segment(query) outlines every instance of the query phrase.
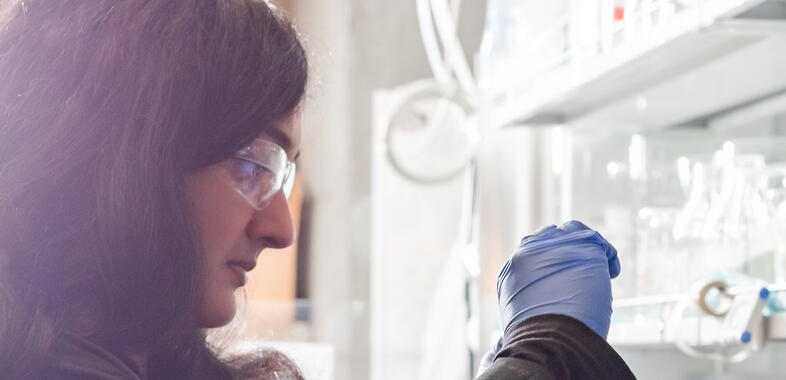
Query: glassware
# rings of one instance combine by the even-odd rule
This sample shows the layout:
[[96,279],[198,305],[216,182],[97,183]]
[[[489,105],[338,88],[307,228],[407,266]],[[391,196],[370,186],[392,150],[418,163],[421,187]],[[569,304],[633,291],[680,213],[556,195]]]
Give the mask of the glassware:
[[546,2],[534,0],[488,0],[485,29],[478,59],[479,83],[482,90],[493,98],[515,89],[510,86],[525,87],[539,75],[565,64],[568,60],[570,54],[567,17],[569,11],[568,0],[554,0]]
[[687,285],[688,272],[692,265],[688,261],[692,258],[674,238],[672,232],[674,223],[681,210],[676,207],[644,207],[638,211],[636,242],[637,263],[636,272],[636,292],[638,297],[665,294],[674,294],[683,290]]
[[[765,200],[768,204],[773,214],[776,225],[776,239],[773,254],[773,260],[772,264],[774,281],[777,285],[786,283],[786,237],[786,203],[786,162],[781,162],[769,165],[760,183],[762,193]],[[771,311],[776,312],[782,312],[786,311],[786,292],[777,292],[772,295],[768,302]]]
[[765,155],[757,153],[739,153],[734,142],[726,142],[709,163],[694,162],[691,169],[689,198],[674,224],[673,234],[675,239],[687,245],[694,245],[698,272],[693,276],[728,271],[740,272],[765,281],[774,281],[775,273],[772,263],[777,258],[776,251],[780,237],[773,207],[766,198],[762,183],[766,183],[765,170],[767,166]]
[[764,199],[768,202],[770,209],[774,214],[774,218],[777,224],[777,236],[780,238],[777,244],[773,266],[774,270],[774,278],[775,282],[780,283],[786,282],[786,241],[783,236],[786,236],[786,163],[780,163],[769,167],[761,183],[763,190]]
[[692,191],[698,193],[705,181],[702,165],[696,165],[694,172],[690,171],[690,160],[684,155],[689,154],[699,157],[716,144],[703,131],[682,131],[676,132],[634,135],[630,138],[629,153],[630,176],[635,185],[633,201],[637,211],[634,227],[636,266],[636,296],[641,297],[679,293],[687,287],[696,276],[695,269],[698,265],[696,252],[697,241],[675,239],[673,228],[683,215],[686,203],[692,203],[694,213],[700,213],[707,207],[689,197]]

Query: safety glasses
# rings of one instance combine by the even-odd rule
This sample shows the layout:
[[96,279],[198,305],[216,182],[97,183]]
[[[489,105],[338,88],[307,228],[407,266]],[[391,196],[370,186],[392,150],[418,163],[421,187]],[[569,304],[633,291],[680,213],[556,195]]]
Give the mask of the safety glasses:
[[288,160],[286,152],[283,148],[272,142],[257,138],[252,144],[242,149],[231,158],[222,163],[225,168],[237,192],[247,200],[251,206],[257,210],[261,210],[265,208],[276,193],[283,191],[284,195],[289,198],[294,184],[296,165]]

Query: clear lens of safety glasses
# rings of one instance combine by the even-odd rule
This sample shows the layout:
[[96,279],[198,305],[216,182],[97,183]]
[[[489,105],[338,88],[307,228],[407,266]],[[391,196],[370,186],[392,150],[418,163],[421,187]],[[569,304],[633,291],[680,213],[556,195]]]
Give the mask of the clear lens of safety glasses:
[[284,194],[288,200],[291,196],[294,185],[296,176],[296,164],[292,162],[287,162],[287,172],[284,179],[283,188]]
[[260,210],[267,206],[276,193],[283,190],[286,196],[289,196],[294,178],[295,164],[288,161],[285,150],[276,144],[266,140],[256,139],[254,143],[238,152],[232,159],[228,160],[225,165],[238,193],[244,197],[255,209]]

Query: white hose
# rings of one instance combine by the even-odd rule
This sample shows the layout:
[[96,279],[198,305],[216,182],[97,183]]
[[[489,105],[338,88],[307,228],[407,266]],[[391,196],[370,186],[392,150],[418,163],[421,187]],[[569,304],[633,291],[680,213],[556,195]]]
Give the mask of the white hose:
[[451,82],[451,75],[443,61],[438,41],[433,27],[430,0],[417,0],[417,12],[421,35],[428,61],[434,75],[437,81],[442,84],[447,84]]
[[462,0],[452,0],[451,5],[453,20],[455,20],[457,25],[460,18],[460,13],[462,2]]
[[452,69],[460,86],[465,94],[469,96],[475,96],[477,93],[477,88],[475,80],[457,34],[456,22],[453,16],[453,13],[447,0],[431,0],[435,24],[443,45],[448,69]]
[[457,33],[457,21],[460,14],[461,0],[417,0],[418,19],[422,38],[428,62],[437,81],[444,84],[454,81],[454,77],[462,90],[472,104],[477,103],[478,88],[471,68],[466,57]]

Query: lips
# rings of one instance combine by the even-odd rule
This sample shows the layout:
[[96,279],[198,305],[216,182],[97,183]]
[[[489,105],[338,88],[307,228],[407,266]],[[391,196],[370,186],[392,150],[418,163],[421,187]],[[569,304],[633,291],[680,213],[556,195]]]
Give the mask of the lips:
[[248,266],[244,266],[233,262],[231,262],[226,264],[232,274],[235,286],[240,287],[244,286],[246,284],[247,280],[246,274]]
[[256,264],[255,262],[247,261],[233,260],[228,262],[228,265],[232,265],[237,266],[243,269],[244,271],[249,272],[255,268]]

